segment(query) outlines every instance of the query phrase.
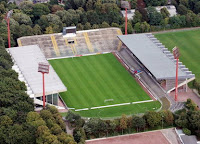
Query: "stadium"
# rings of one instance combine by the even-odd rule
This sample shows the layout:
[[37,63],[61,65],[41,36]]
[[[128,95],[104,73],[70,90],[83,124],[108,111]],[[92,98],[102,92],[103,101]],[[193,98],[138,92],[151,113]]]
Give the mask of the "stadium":
[[[173,98],[167,94],[175,90],[175,75],[176,61],[170,51],[151,34],[140,34],[122,35],[120,28],[113,28],[97,29],[81,31],[76,31],[76,27],[63,28],[63,33],[42,35],[30,36],[22,37],[18,39],[18,47],[7,49],[13,59],[14,64],[13,69],[18,72],[20,80],[25,82],[29,96],[34,99],[35,109],[38,110],[42,108],[42,75],[37,71],[38,67],[38,63],[43,62],[51,64],[49,74],[45,74],[45,84],[46,104],[55,105],[62,113],[70,109],[80,114],[84,117],[116,117],[125,114],[143,113],[150,110],[169,109],[173,111],[182,108],[183,103],[179,102],[175,102]],[[195,79],[195,75],[179,61],[179,67],[178,88],[187,92],[187,83]]]

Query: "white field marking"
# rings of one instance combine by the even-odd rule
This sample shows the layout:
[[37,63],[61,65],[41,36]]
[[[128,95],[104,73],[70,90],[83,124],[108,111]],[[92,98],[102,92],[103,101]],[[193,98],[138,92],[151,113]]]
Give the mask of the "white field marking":
[[108,107],[112,107],[124,105],[128,105],[132,103],[122,103],[120,104],[108,105],[105,106],[93,107],[90,109],[95,109]]
[[132,102],[132,104],[144,103],[148,102],[152,102],[154,100],[145,100],[147,101],[142,101]]
[[85,108],[83,109],[78,109],[74,111],[78,111],[89,110],[89,108]]
[[[59,57],[51,58],[47,58],[47,60],[51,60],[60,59],[68,58],[81,57],[77,55],[73,55],[75,56],[71,56]],[[95,55],[104,54],[111,53],[113,51],[109,52],[105,52],[99,53],[95,53],[80,55],[82,56],[86,56]]]
[[70,109],[76,109],[74,108],[67,108]]
[[[90,108],[91,109],[98,109],[110,107],[120,106],[125,105],[135,104],[142,103],[151,102],[154,100],[148,100],[144,101],[140,101],[127,103],[116,104],[112,105],[108,105],[104,106],[94,107]],[[82,109],[76,109],[75,111],[89,110],[90,109],[89,108],[86,108]]]

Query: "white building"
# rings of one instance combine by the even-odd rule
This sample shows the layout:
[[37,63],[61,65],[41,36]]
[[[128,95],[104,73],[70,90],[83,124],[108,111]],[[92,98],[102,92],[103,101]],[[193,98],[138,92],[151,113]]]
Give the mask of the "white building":
[[[170,17],[172,17],[176,15],[177,15],[176,9],[174,5],[169,5],[167,6],[161,6],[155,7],[158,12],[161,12],[159,11],[163,8],[166,8],[170,14]],[[127,15],[128,19],[131,19],[129,20],[133,19],[133,17],[135,13],[135,9],[130,9],[132,10],[127,10]],[[121,12],[123,16],[124,18],[125,16],[125,10],[122,10]]]

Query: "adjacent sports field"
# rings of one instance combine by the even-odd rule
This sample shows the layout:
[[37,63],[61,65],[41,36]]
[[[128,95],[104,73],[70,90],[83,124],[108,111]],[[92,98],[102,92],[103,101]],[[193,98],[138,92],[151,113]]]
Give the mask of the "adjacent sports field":
[[[67,88],[67,92],[61,93],[63,99],[69,108],[81,109],[85,108],[89,108],[100,106],[110,105],[117,104],[140,101],[151,100],[151,99],[130,74],[125,69],[111,53],[109,54],[105,54],[89,56],[51,60],[49,61]],[[104,117],[119,116],[124,113],[126,114],[139,113],[144,112],[147,110],[159,109],[160,104],[157,100],[153,102],[138,104],[134,104],[123,106],[91,110],[83,111],[78,111],[82,116],[89,117],[98,117],[96,116]]]
[[173,50],[171,49],[176,46],[180,48],[180,54],[181,52],[180,60],[188,69],[194,73],[197,80],[200,81],[200,65],[199,67],[200,61],[200,29],[196,30],[186,31],[176,32],[172,32],[159,34],[155,34],[155,37],[159,39],[169,50]]

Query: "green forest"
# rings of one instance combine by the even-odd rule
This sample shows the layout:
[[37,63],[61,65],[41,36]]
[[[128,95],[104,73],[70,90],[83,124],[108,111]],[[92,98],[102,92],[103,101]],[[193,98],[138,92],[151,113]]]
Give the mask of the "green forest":
[[[88,124],[81,123],[86,133],[86,137],[82,129],[74,133],[74,138],[66,133],[65,124],[57,110],[53,107],[48,107],[41,111],[40,113],[34,112],[34,106],[33,101],[26,93],[26,84],[18,80],[18,74],[14,71],[12,69],[13,62],[9,54],[4,49],[8,47],[6,14],[9,10],[14,10],[10,20],[11,42],[11,46],[17,46],[17,38],[25,36],[48,34],[61,32],[63,27],[70,26],[77,26],[77,30],[82,30],[111,27],[120,27],[124,33],[124,19],[120,12],[120,2],[113,0],[64,0],[62,4],[59,4],[57,0],[51,0],[47,3],[39,3],[35,4],[30,1],[24,1],[17,5],[6,0],[0,0],[0,76],[1,74],[0,83],[0,143],[5,144],[7,143],[12,144],[33,144],[37,143],[40,144],[44,143],[51,144],[69,143],[72,144],[78,142],[84,143],[85,137],[90,138],[90,134],[98,138],[99,129],[91,131],[92,125],[93,122],[101,127],[102,121],[91,119]],[[169,29],[200,26],[200,0],[172,0],[172,4],[177,8],[178,16],[169,17],[169,12],[164,8],[158,13],[153,6],[166,5],[168,0],[132,0],[130,1],[132,8],[137,9],[133,20],[128,20],[128,33],[136,32],[137,33],[164,30]],[[182,111],[178,114],[174,116],[173,124],[179,127],[187,129],[184,131],[200,136],[200,126],[199,122],[200,114],[196,109],[192,102],[188,102],[189,108]],[[148,117],[143,117],[146,121],[147,125],[143,123],[141,126],[134,126],[134,128],[141,128],[154,126],[155,123],[158,127],[161,123],[161,119],[159,114],[155,114],[159,121],[153,121],[156,119],[150,119],[149,121],[154,123],[151,125],[148,121]],[[123,120],[119,121],[123,127],[119,128],[120,133],[123,130],[127,131],[127,122],[123,115]],[[107,133],[107,130],[102,133]],[[115,127],[117,131],[119,129]]]

